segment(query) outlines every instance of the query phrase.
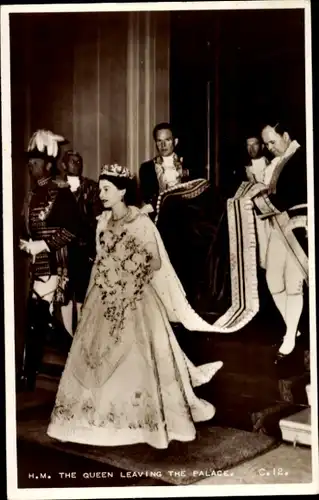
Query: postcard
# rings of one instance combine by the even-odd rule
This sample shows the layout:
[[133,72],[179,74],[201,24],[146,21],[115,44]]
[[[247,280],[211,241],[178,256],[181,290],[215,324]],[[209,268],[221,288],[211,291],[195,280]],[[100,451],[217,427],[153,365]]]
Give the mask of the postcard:
[[311,13],[309,0],[255,1],[54,4],[1,6],[1,55],[5,335],[7,475],[8,499],[196,497],[304,494],[318,493],[318,409],[316,323],[311,38]]

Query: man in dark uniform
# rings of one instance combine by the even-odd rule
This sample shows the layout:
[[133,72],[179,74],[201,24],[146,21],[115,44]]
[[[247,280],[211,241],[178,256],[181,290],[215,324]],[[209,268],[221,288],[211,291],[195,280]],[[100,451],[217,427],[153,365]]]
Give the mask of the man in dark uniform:
[[99,197],[99,187],[97,182],[93,180],[83,176],[83,161],[81,155],[77,152],[70,150],[65,152],[61,164],[63,177],[69,185],[77,204],[81,220],[80,227],[76,240],[74,240],[70,248],[70,283],[71,299],[67,305],[62,308],[62,313],[65,326],[72,336],[73,330],[73,306],[76,305],[76,310],[77,320],[79,317],[81,308],[85,297],[96,252],[95,235],[97,220],[97,216],[101,214],[104,209]]
[[25,389],[34,390],[37,375],[42,361],[44,346],[52,326],[53,313],[56,305],[65,304],[69,277],[68,272],[68,249],[71,243],[75,239],[79,225],[78,209],[76,203],[67,183],[54,180],[51,175],[60,151],[59,144],[64,142],[64,138],[44,130],[38,130],[31,138],[27,154],[29,170],[33,185],[26,198],[23,211],[23,229],[20,242],[20,249],[30,255],[30,278],[31,282],[28,309],[28,321],[25,344],[23,371],[20,381]]
[[295,346],[296,336],[299,335],[298,326],[303,309],[304,299],[304,283],[308,283],[307,213],[307,167],[305,151],[300,145],[288,132],[288,127],[282,123],[269,121],[262,129],[262,138],[267,148],[274,157],[269,167],[272,171],[269,187],[269,214],[264,216],[269,217],[271,228],[267,252],[266,273],[267,283],[274,301],[286,324],[286,332],[278,352],[278,358],[283,357],[291,353]]
[[198,178],[191,180],[191,172],[196,169],[190,168],[185,168],[185,162],[175,153],[178,143],[178,139],[169,123],[160,123],[154,128],[153,135],[158,153],[156,157],[142,164],[139,171],[141,196],[145,205],[150,205],[154,211],[152,215],[155,223],[160,233],[172,264],[178,276],[182,283],[190,303],[198,312],[202,313],[205,307],[203,301],[206,292],[203,286],[205,276],[207,272],[206,267],[207,254],[214,238],[221,210],[219,197],[208,180],[203,178]]
[[156,125],[153,131],[153,136],[158,154],[156,157],[141,164],[139,172],[140,190],[142,201],[145,205],[150,205],[150,211],[156,209],[156,205],[159,194],[170,188],[178,185],[183,182],[187,181],[189,177],[189,171],[183,167],[183,159],[176,154],[175,149],[178,143],[178,139],[174,134],[172,126],[168,123],[164,122]]

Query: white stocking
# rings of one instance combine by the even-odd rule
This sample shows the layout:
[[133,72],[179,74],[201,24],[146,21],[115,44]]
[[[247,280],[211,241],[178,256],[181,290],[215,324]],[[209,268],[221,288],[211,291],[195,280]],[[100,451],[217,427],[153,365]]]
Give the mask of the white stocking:
[[292,352],[295,346],[295,342],[297,333],[297,329],[303,307],[303,297],[302,293],[297,295],[287,295],[286,306],[286,333],[282,344],[279,350],[280,354],[286,355]]
[[[286,325],[287,330],[288,326],[287,322],[289,321],[290,312],[289,307],[290,309],[289,302],[289,297],[294,297],[297,295],[287,295],[286,291],[278,293],[272,295],[273,299],[280,313],[283,318]],[[298,331],[297,330],[296,337],[300,337],[300,332]],[[300,314],[297,322],[297,326],[299,321],[300,316]]]
[[287,295],[285,291],[282,292],[274,294],[272,294],[273,299],[282,317],[286,324],[286,309]]

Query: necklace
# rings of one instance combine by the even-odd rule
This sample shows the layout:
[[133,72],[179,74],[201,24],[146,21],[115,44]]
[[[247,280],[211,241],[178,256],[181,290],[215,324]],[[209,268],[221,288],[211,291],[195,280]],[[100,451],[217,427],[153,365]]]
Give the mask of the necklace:
[[123,220],[127,216],[129,212],[129,208],[127,208],[126,212],[121,217],[115,218],[114,218],[113,213],[111,219],[113,223]]

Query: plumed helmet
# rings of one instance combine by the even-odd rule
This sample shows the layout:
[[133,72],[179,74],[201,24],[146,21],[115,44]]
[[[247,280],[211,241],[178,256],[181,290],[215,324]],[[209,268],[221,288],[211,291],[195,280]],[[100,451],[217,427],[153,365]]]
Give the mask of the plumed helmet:
[[55,159],[59,156],[60,150],[60,146],[69,142],[62,136],[56,134],[49,130],[39,129],[32,136],[29,142],[27,150],[27,154],[28,158],[32,158]]

